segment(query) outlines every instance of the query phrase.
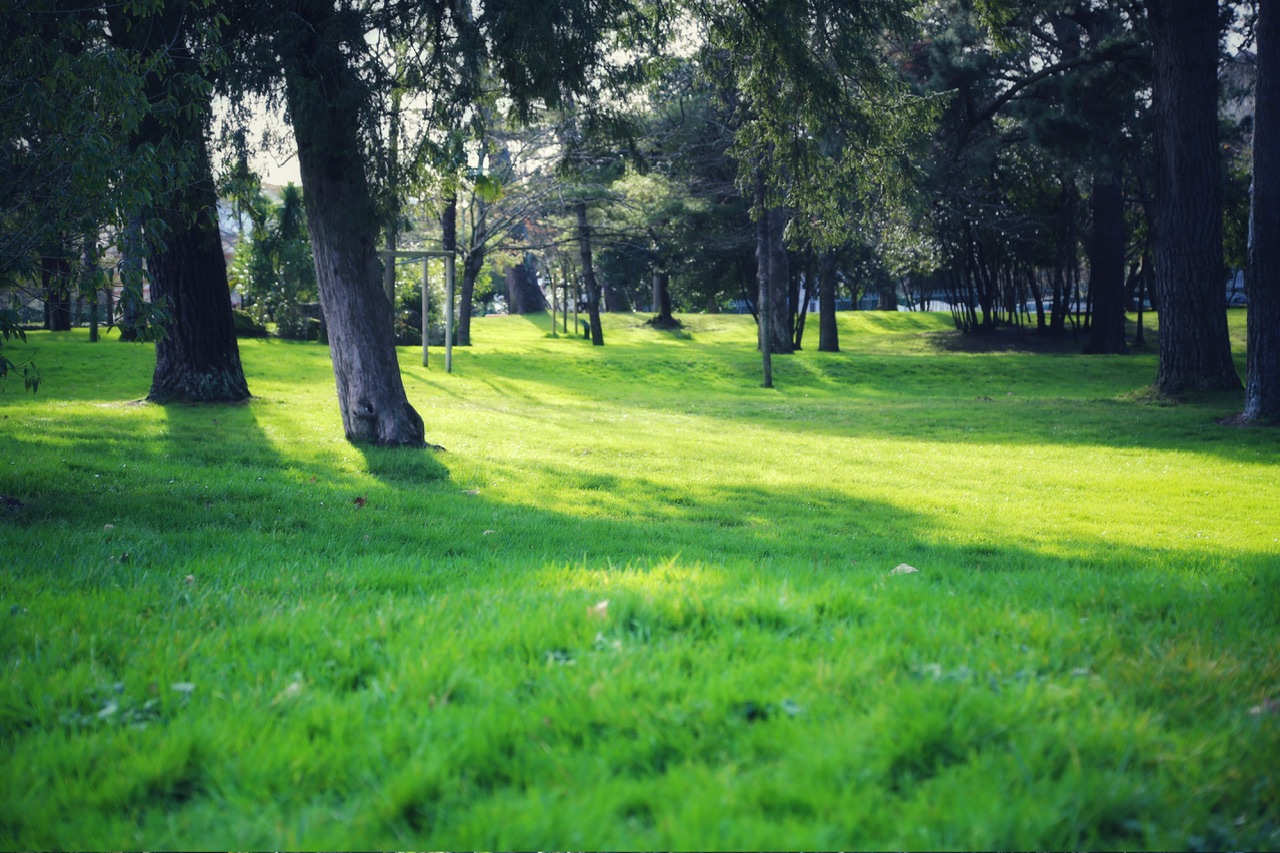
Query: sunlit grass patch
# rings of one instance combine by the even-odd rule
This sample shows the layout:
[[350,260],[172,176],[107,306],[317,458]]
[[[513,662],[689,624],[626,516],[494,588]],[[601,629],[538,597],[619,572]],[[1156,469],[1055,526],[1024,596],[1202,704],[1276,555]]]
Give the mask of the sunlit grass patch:
[[147,346],[87,343],[82,333],[30,336],[47,381],[35,397],[12,387],[0,395],[0,496],[0,610],[0,837],[8,847],[352,847],[441,848],[1075,847],[1279,847],[1280,673],[1277,443],[1272,432],[1218,426],[1241,401],[1215,394],[1160,408],[1134,399],[1154,374],[1154,352],[1102,359],[1016,349],[981,354],[937,346],[948,316],[842,314],[842,354],[806,352],[775,360],[776,390],[761,389],[750,317],[691,316],[681,336],[654,330],[633,314],[606,317],[606,348],[549,333],[549,316],[483,318],[448,374],[401,351],[406,386],[440,452],[352,447],[342,437],[326,350],[312,343],[240,342],[254,400],[233,408],[142,404],[151,368]]

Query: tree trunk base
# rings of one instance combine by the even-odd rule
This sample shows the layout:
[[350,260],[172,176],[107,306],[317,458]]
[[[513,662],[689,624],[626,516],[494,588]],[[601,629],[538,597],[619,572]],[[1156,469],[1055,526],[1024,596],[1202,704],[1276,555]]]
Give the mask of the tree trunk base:
[[242,371],[229,368],[225,369],[190,370],[168,370],[162,381],[153,384],[147,397],[148,401],[161,404],[176,402],[203,403],[232,403],[247,400],[250,396]]
[[678,330],[683,328],[684,324],[679,320],[670,316],[664,316],[658,315],[645,322],[647,325],[660,330]]

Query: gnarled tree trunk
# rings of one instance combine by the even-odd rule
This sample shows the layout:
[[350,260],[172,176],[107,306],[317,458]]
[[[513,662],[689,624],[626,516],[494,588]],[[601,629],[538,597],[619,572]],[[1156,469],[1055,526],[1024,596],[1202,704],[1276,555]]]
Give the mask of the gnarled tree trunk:
[[1159,364],[1155,387],[1159,394],[1170,396],[1193,390],[1236,389],[1241,387],[1231,356],[1225,307],[1217,127],[1218,94],[1217,81],[1218,5],[1214,0],[1153,0],[1149,4],[1154,46],[1154,88],[1156,172],[1155,256],[1156,288],[1159,299]]
[[422,446],[425,440],[422,418],[407,400],[394,344],[390,307],[382,286],[382,269],[377,253],[380,219],[362,165],[365,159],[358,135],[363,92],[338,44],[339,23],[328,3],[308,3],[307,26],[288,42],[291,51],[282,57],[286,81],[286,96],[295,134],[319,292],[327,326],[339,405],[347,439],[381,445]]

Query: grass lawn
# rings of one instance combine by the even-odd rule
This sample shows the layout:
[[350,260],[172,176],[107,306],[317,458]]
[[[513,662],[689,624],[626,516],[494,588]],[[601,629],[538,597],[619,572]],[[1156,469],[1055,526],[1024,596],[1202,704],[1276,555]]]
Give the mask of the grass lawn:
[[[414,349],[400,352],[408,393],[443,452],[361,449],[343,441],[326,349],[277,339],[240,342],[254,400],[238,408],[144,405],[153,359],[150,347],[39,332],[5,350],[16,361],[33,352],[46,380],[34,397],[12,381],[0,393],[0,496],[0,608],[0,848],[432,849],[733,848],[1280,848],[1280,433],[1215,424],[1242,407],[1242,394],[1206,395],[1170,407],[1143,402],[1156,356],[1094,357],[1011,348],[968,353],[939,315],[842,314],[842,353],[775,357],[776,390],[762,390],[749,316],[692,316],[680,335],[650,330],[632,315],[606,317],[606,348],[547,334],[548,316],[482,318],[447,376],[439,350],[426,370]],[[1231,316],[1243,373],[1243,313]]]

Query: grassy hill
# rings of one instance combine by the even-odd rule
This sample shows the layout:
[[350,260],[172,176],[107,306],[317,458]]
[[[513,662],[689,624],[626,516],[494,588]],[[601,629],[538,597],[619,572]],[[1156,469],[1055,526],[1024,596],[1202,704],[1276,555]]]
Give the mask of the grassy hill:
[[[0,848],[886,848],[1280,848],[1280,444],[1274,430],[1220,427],[1215,421],[1240,409],[1240,395],[1209,395],[1167,406],[1144,401],[1156,356],[1085,357],[1014,339],[973,351],[942,315],[842,314],[842,354],[803,353],[775,359],[776,390],[762,390],[750,316],[692,316],[679,334],[650,330],[637,315],[606,316],[606,348],[549,333],[549,316],[480,318],[449,376],[437,349],[427,370],[410,348],[400,354],[409,395],[442,453],[353,447],[343,440],[326,349],[272,339],[240,342],[253,401],[237,408],[144,405],[153,359],[150,347],[43,332],[5,350],[15,360],[33,353],[46,380],[34,397],[11,382],[0,398],[0,704]],[[1243,315],[1232,322],[1242,356]]]

